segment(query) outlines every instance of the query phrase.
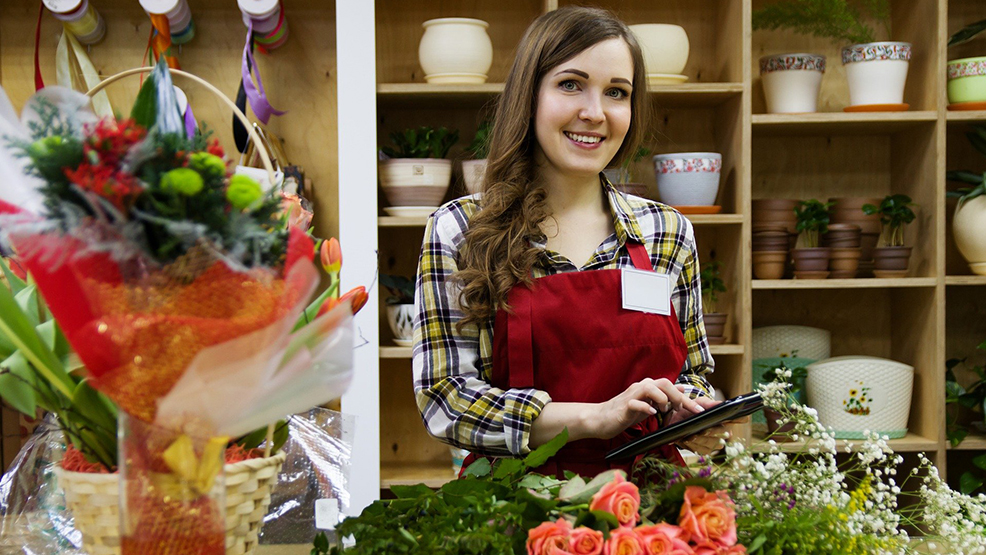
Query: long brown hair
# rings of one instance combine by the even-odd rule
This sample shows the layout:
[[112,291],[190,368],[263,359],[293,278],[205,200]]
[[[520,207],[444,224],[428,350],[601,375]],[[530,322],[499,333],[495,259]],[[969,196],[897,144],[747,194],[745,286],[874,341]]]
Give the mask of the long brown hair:
[[631,99],[632,114],[628,133],[612,162],[621,163],[636,151],[645,131],[646,80],[641,49],[627,26],[606,10],[578,7],[566,7],[546,13],[533,22],[522,39],[497,106],[490,136],[490,145],[480,210],[472,217],[459,258],[460,271],[455,275],[462,287],[458,301],[465,315],[457,325],[458,329],[471,324],[481,324],[493,317],[498,308],[508,308],[507,294],[516,283],[531,284],[531,269],[540,251],[530,245],[532,240],[544,239],[539,225],[548,217],[545,189],[536,181],[534,154],[536,141],[534,124],[539,87],[546,72],[606,39],[621,38],[627,43],[633,60],[634,72]]

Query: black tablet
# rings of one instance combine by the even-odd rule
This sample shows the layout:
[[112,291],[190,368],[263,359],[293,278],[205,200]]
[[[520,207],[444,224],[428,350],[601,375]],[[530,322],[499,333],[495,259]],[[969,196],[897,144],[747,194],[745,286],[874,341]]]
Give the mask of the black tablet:
[[648,452],[659,446],[665,445],[696,434],[707,428],[754,413],[762,407],[763,403],[759,393],[750,393],[725,401],[714,407],[694,416],[627,443],[607,453],[605,460],[610,461],[625,459]]

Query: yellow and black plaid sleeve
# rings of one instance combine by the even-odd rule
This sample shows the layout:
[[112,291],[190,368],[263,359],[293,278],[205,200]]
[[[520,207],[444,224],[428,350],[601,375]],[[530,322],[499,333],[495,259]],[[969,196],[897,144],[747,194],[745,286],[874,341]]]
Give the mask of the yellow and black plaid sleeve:
[[465,198],[447,204],[431,216],[426,227],[416,280],[416,315],[414,323],[413,357],[414,387],[418,407],[428,432],[441,441],[481,454],[496,456],[517,456],[528,453],[531,424],[551,398],[546,392],[533,389],[500,389],[489,384],[489,362],[485,356],[481,357],[481,344],[488,352],[493,323],[481,329],[473,325],[458,332],[455,325],[463,316],[458,303],[459,289],[452,279],[457,267],[457,252],[463,241],[469,218],[479,208],[471,199]]

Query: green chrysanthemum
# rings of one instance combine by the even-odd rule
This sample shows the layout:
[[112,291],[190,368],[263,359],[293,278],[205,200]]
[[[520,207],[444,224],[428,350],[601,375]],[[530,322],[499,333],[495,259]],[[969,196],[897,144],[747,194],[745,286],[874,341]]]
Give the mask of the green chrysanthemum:
[[232,176],[226,192],[226,197],[235,208],[243,210],[249,208],[263,196],[263,192],[259,183],[246,175],[238,174]]
[[175,192],[185,196],[193,196],[199,193],[203,189],[204,183],[202,176],[194,170],[187,168],[177,168],[167,172],[162,176],[161,183],[161,188],[166,191]]
[[226,166],[223,160],[217,156],[207,152],[196,152],[191,155],[189,161],[189,167],[190,167],[205,176],[218,178],[224,176],[226,172]]

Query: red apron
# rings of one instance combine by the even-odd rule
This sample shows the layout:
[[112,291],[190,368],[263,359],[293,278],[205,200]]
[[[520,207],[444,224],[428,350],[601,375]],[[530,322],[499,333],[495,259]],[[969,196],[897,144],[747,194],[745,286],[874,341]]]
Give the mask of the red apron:
[[[688,351],[673,305],[669,316],[623,309],[621,269],[606,269],[561,273],[536,279],[533,290],[523,285],[515,286],[507,296],[514,313],[499,310],[496,315],[493,338],[492,385],[501,389],[532,388],[546,391],[555,402],[599,403],[615,397],[632,384],[645,378],[677,380]],[[608,463],[603,459],[608,451],[644,434],[658,430],[657,417],[650,417],[610,440],[588,439],[571,442],[536,472],[561,478],[565,469],[589,477],[614,467],[629,472],[634,460]],[[653,271],[647,251],[641,243],[628,242],[627,247],[635,269]],[[664,446],[656,452],[673,462],[684,464],[676,447]],[[476,458],[470,455],[463,467]]]

